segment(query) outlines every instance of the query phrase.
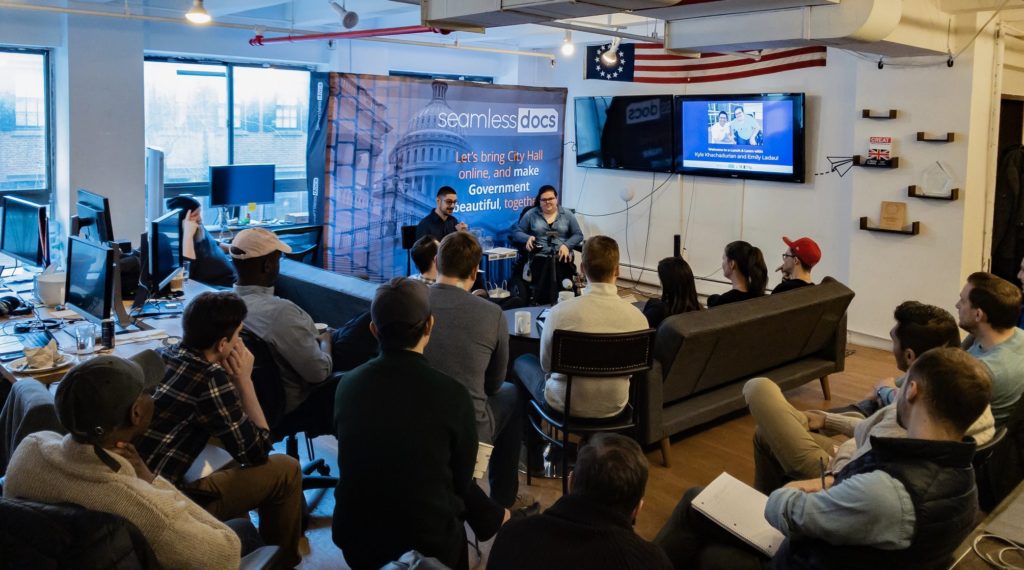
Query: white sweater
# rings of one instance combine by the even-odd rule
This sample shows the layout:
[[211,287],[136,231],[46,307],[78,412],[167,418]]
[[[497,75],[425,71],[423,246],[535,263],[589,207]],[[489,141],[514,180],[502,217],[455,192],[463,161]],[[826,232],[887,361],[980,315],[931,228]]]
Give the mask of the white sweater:
[[237,569],[240,562],[240,541],[235,533],[176,489],[170,482],[158,476],[151,485],[138,478],[129,462],[116,454],[109,454],[123,467],[116,473],[98,459],[91,445],[74,442],[70,437],[46,431],[29,435],[18,446],[9,464],[3,490],[4,497],[25,499],[46,503],[68,502],[93,510],[119,515],[134,524],[147,540],[161,566],[170,569]]
[[[542,369],[548,374],[545,386],[545,398],[550,406],[563,412],[566,380],[561,374],[550,373],[551,357],[551,344],[554,330],[566,330],[593,333],[620,333],[644,330],[649,327],[647,320],[641,311],[628,302],[621,299],[614,284],[600,283],[591,283],[581,296],[559,303],[551,310],[544,325],[540,344]],[[573,376],[572,414],[579,417],[599,418],[615,416],[624,408],[628,400],[628,377],[614,378],[595,378]]]

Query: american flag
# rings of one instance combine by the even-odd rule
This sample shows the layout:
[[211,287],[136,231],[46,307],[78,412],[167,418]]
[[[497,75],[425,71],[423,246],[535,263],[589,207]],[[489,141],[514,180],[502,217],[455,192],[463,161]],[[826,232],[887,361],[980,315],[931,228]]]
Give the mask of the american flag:
[[616,62],[609,65],[600,56],[611,48],[611,44],[588,46],[585,78],[643,83],[692,83],[728,80],[775,73],[795,69],[826,65],[826,47],[820,46],[761,50],[759,59],[737,55],[713,53],[703,53],[698,57],[687,57],[673,54],[663,49],[662,44],[622,44],[618,46]]

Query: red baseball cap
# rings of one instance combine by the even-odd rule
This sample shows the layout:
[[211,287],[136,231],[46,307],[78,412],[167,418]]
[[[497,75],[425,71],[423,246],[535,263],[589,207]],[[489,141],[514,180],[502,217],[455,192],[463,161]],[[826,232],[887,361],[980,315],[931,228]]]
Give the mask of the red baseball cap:
[[821,251],[818,245],[811,239],[807,237],[802,237],[796,240],[791,240],[787,237],[782,237],[783,240],[797,258],[806,266],[810,268],[817,264],[821,258]]

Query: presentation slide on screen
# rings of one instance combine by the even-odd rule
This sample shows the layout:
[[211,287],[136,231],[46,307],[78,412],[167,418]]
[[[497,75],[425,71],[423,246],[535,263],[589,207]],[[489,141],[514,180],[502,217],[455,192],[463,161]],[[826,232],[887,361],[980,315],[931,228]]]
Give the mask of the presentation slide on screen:
[[681,122],[682,142],[681,160],[683,168],[692,168],[786,174],[792,174],[794,170],[793,141],[793,101],[723,101],[683,101]]

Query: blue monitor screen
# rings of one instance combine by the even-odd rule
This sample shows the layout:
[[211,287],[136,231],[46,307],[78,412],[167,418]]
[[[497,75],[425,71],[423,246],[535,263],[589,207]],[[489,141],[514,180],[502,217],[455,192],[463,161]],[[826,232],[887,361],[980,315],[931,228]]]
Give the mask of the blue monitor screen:
[[214,166],[210,167],[210,198],[212,207],[224,207],[243,206],[250,203],[265,204],[274,204],[274,188],[275,167],[272,163],[268,165],[244,165]]
[[68,252],[65,302],[87,319],[96,322],[110,318],[113,289],[113,258],[112,251],[109,247],[75,237],[70,237],[68,245]]
[[677,98],[677,118],[679,129],[677,171],[691,174],[799,182],[804,180],[804,94],[749,95],[682,96]]
[[181,267],[181,223],[180,210],[174,209],[151,223],[149,242],[150,252],[148,252],[149,270],[152,283],[155,290],[161,289],[168,284]]
[[12,197],[4,197],[2,202],[3,208],[3,220],[0,232],[0,251],[30,265],[37,267],[46,267],[48,257],[48,230],[45,206]]

